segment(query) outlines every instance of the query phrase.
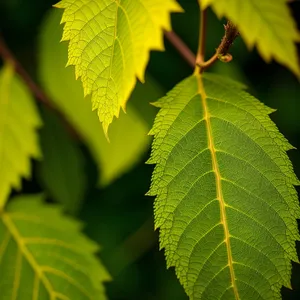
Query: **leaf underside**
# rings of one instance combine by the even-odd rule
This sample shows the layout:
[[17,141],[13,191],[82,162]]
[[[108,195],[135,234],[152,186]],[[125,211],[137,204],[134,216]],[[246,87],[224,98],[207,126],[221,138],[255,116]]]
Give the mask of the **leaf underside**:
[[1,299],[40,300],[70,299],[74,300],[93,299],[106,299],[102,282],[111,279],[105,269],[93,255],[99,247],[80,233],[81,224],[74,220],[61,214],[61,210],[56,206],[44,205],[40,196],[24,196],[12,200],[8,206],[7,211],[0,214],[0,281]]
[[250,49],[256,45],[260,54],[266,62],[270,62],[273,58],[288,68],[300,78],[300,68],[297,51],[296,42],[300,42],[300,33],[298,32],[296,24],[290,11],[286,0],[278,0],[274,1],[266,0],[199,0],[203,9],[210,5],[220,18],[225,16],[237,25],[243,38]]
[[12,188],[21,189],[21,179],[23,177],[28,179],[31,175],[31,158],[41,158],[38,140],[37,130],[41,125],[41,121],[31,95],[26,87],[14,73],[13,66],[7,64],[0,72],[0,179],[0,208],[3,207],[10,193]]
[[243,90],[243,86],[215,75],[205,74],[191,76],[179,84],[165,97],[155,103],[160,109],[151,133],[154,137],[152,153],[148,163],[156,164],[149,194],[155,196],[155,227],[160,229],[160,247],[164,248],[168,267],[174,266],[178,277],[191,299],[215,300],[250,299],[280,299],[280,290],[282,285],[290,288],[291,260],[298,261],[295,246],[295,240],[299,240],[296,218],[300,216],[299,204],[294,186],[299,184],[286,153],[292,147],[279,132],[268,116],[273,110],[265,106]]
[[120,106],[125,110],[126,103],[136,83],[136,77],[143,82],[145,70],[149,59],[149,50],[163,50],[163,29],[170,30],[170,13],[182,11],[180,7],[174,0],[105,0],[98,1],[92,0],[63,0],[55,6],[64,9],[62,20],[64,24],[63,42],[69,40],[69,56],[68,65],[75,65],[76,78],[81,77],[85,95],[91,94],[92,106],[93,110],[97,110],[99,118],[102,123],[105,134],[114,116],[119,117]]

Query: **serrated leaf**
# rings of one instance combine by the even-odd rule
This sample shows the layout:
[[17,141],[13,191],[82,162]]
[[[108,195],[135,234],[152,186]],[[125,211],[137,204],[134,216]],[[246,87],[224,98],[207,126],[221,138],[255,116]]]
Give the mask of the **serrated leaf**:
[[278,0],[274,1],[266,0],[199,0],[203,9],[210,5],[219,17],[225,16],[236,24],[243,38],[250,49],[256,45],[260,54],[265,61],[270,62],[273,58],[288,68],[300,78],[300,68],[297,50],[295,43],[300,41],[300,34],[297,29],[296,23],[293,19],[286,0]]
[[[39,54],[39,72],[43,87],[51,97],[60,111],[62,111],[68,120],[79,133],[85,141],[98,166],[101,185],[106,185],[110,183],[127,171],[140,160],[141,156],[148,148],[151,140],[147,135],[155,115],[155,110],[148,103],[156,100],[164,94],[162,89],[155,80],[148,76],[145,84],[137,84],[136,88],[131,97],[128,107],[128,113],[123,115],[110,127],[109,132],[111,142],[109,145],[105,138],[96,114],[91,111],[89,103],[83,97],[82,87],[80,82],[74,80],[73,70],[65,67],[67,59],[67,45],[63,43],[59,43],[59,38],[62,33],[62,29],[59,25],[59,21],[61,17],[60,10],[53,10],[46,20],[41,30]],[[147,104],[147,109],[138,109],[142,102]],[[143,97],[139,96],[143,93]]]
[[64,12],[61,23],[65,23],[62,41],[69,41],[69,56],[68,65],[75,65],[76,78],[81,77],[85,95],[91,94],[92,108],[97,111],[105,133],[107,135],[108,126],[112,121],[114,116],[119,117],[120,106],[125,110],[126,103],[135,85],[137,76],[143,83],[145,70],[149,59],[149,50],[163,50],[163,29],[170,30],[170,13],[182,11],[178,3],[174,0],[109,0],[105,1],[85,0],[64,0],[55,5],[56,7],[63,8]]
[[93,254],[99,249],[96,244],[84,236],[80,231],[82,226],[78,221],[62,215],[61,210],[58,206],[44,204],[40,196],[29,195],[31,196],[22,196],[12,200],[8,206],[7,211],[0,214],[0,281],[1,299],[20,299],[24,300],[65,299],[79,300],[88,299],[106,299],[103,282],[111,279],[106,270]]
[[4,206],[12,188],[19,190],[21,187],[21,181],[22,177],[29,179],[31,175],[31,158],[40,158],[40,151],[38,142],[37,129],[42,125],[33,99],[27,88],[21,80],[16,76],[12,65],[6,64],[0,72],[0,210]]
[[39,174],[38,179],[52,198],[63,205],[65,211],[75,214],[79,211],[83,200],[87,185],[87,180],[86,173],[84,169],[84,157],[79,147],[62,126],[57,116],[50,112],[43,110],[44,125],[41,131],[41,144],[43,155],[43,159],[39,165]]
[[215,75],[192,75],[174,88],[168,95],[156,103],[161,108],[151,132],[154,136],[153,149],[149,163],[156,163],[149,195],[156,195],[155,206],[155,227],[160,229],[160,247],[165,249],[167,267],[174,266],[178,277],[191,299],[215,300],[220,299],[241,299],[245,300],[262,299],[280,299],[280,290],[282,285],[290,288],[291,260],[298,261],[295,246],[295,240],[300,240],[296,220],[300,215],[299,204],[294,186],[299,184],[286,153],[292,147],[279,132],[268,116],[273,111],[242,90],[243,86]]

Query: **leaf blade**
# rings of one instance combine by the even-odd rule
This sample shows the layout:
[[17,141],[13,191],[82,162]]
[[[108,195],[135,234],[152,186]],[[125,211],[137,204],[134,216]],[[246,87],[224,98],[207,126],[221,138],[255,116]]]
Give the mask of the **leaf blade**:
[[[126,1],[118,1],[110,0],[104,3],[88,0],[71,2],[67,0],[63,0],[55,6],[64,9],[62,20],[65,25],[62,40],[69,40],[69,65],[75,65],[76,78],[81,77],[85,95],[91,94],[92,108],[97,111],[105,133],[107,135],[108,127],[114,117],[119,117],[120,106],[125,110],[126,103],[136,83],[136,76],[143,82],[146,65],[149,59],[149,53],[151,49],[158,50],[163,50],[163,29],[170,30],[170,13],[182,11],[180,7],[174,0],[169,0],[162,2],[157,0],[149,2],[144,0]],[[135,18],[139,15],[144,18]]]
[[31,170],[30,163],[30,158],[40,159],[41,155],[38,142],[38,138],[36,130],[42,125],[33,99],[30,93],[26,87],[14,73],[13,65],[6,64],[0,74],[0,162],[0,209],[4,206],[12,188],[20,189],[22,177],[29,178]]
[[[60,210],[56,207],[48,206],[43,204],[40,196],[24,196],[13,200],[8,207],[8,211],[1,213],[0,236],[1,244],[6,243],[6,249],[1,246],[3,258],[0,262],[0,281],[1,291],[6,295],[22,295],[22,299],[52,299],[56,297],[63,299],[106,299],[101,283],[110,279],[109,275],[101,264],[93,255],[99,247],[77,231],[82,227],[79,223],[67,217],[63,217]],[[6,275],[12,273],[8,270],[13,270],[15,280],[7,280]],[[15,260],[17,268],[11,268],[7,262]],[[23,284],[28,280],[31,284]],[[60,277],[60,282],[55,277]],[[11,287],[6,283],[12,283]]]
[[[61,10],[55,10],[50,13],[43,26],[40,37],[39,54],[39,74],[44,89],[49,95],[57,107],[65,116],[78,132],[87,145],[97,165],[100,176],[98,181],[101,186],[108,185],[135,165],[150,145],[150,138],[147,134],[153,122],[155,115],[155,109],[147,103],[154,101],[164,95],[162,87],[150,76],[146,74],[146,83],[142,85],[138,83],[130,99],[127,114],[122,114],[119,119],[110,126],[109,133],[111,143],[107,143],[102,130],[101,125],[95,112],[91,112],[90,105],[87,100],[83,98],[82,84],[74,79],[73,69],[65,68],[68,53],[66,44],[58,42],[63,30],[58,24],[61,17]],[[57,53],[55,59],[53,59],[53,53]]]
[[157,103],[161,108],[151,132],[154,136],[152,152],[149,162],[156,164],[152,179],[149,195],[156,196],[154,207],[155,215],[155,228],[160,228],[160,247],[165,249],[167,267],[174,266],[178,277],[191,299],[221,299],[225,294],[227,299],[280,299],[280,289],[282,284],[290,288],[291,260],[298,261],[294,242],[299,239],[296,220],[300,216],[299,204],[294,186],[299,184],[286,153],[291,147],[267,116],[272,110],[262,104],[245,92],[235,83],[214,75],[191,75]]

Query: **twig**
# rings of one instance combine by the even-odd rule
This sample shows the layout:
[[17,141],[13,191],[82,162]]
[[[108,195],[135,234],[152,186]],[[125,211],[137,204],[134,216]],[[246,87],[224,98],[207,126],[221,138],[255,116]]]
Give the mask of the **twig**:
[[204,63],[205,59],[205,55],[206,37],[206,29],[207,13],[206,9],[202,10],[201,11],[200,21],[199,38],[199,44],[196,59],[196,65],[200,65]]
[[181,55],[187,62],[192,68],[193,66],[194,68],[196,59],[194,54],[190,49],[181,39],[174,31],[164,31],[165,36],[168,40]]
[[6,43],[1,35],[0,36],[0,56],[2,56],[3,60],[6,61],[10,61],[14,66],[16,72],[21,76],[23,80],[38,100],[42,102],[49,107],[53,109],[55,109],[54,108],[51,102],[48,98],[46,94],[42,91],[32,79],[22,66],[17,60],[9,49]]
[[230,48],[235,40],[239,35],[239,33],[237,27],[230,21],[229,20],[225,26],[224,24],[225,33],[222,39],[220,44],[216,50],[216,52],[208,61],[202,62],[197,61],[197,64],[200,68],[199,72],[202,72],[207,68],[212,65],[215,61],[220,60],[223,62],[229,62],[233,59],[232,58],[231,54],[228,53]]
[[66,128],[71,135],[77,139],[80,137],[73,126],[68,122],[64,116],[53,104],[53,103],[39,86],[33,81],[31,77],[12,53],[0,33],[0,57],[5,61],[11,62],[14,66],[15,70],[23,80],[28,87],[36,98],[42,103],[50,109],[59,115],[63,122]]

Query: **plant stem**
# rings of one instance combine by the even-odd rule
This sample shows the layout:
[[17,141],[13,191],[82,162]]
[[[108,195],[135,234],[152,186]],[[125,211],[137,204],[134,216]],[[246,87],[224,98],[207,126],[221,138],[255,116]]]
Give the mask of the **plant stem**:
[[191,67],[194,67],[195,65],[196,58],[194,54],[189,48],[174,31],[164,31],[164,35],[173,46],[181,55],[187,62]]
[[29,75],[17,60],[12,53],[8,47],[1,35],[0,37],[0,55],[3,59],[4,61],[8,61],[12,63],[14,66],[16,72],[21,76],[23,80],[34,95],[38,100],[42,102],[47,106],[52,108],[53,106],[47,96],[37,85],[31,78]]
[[79,139],[79,135],[76,131],[74,127],[67,121],[62,113],[58,110],[56,108],[53,103],[39,86],[35,83],[31,77],[16,58],[10,50],[0,33],[0,57],[5,61],[9,62],[13,65],[15,70],[23,80],[24,82],[31,91],[35,98],[45,105],[45,106],[58,114],[62,120],[66,128],[71,135],[77,139]]
[[197,53],[196,58],[196,69],[197,71],[201,71],[202,70],[198,70],[198,66],[202,65],[204,63],[205,59],[205,55],[206,37],[206,29],[207,13],[206,9],[202,10],[200,7],[201,14],[200,12],[200,20],[199,39],[199,44]]

